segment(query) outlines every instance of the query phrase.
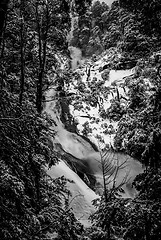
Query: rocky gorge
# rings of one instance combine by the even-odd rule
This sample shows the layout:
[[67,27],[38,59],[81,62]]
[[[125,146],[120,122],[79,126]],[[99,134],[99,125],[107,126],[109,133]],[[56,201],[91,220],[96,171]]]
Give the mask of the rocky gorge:
[[[64,81],[63,88],[54,87],[47,92],[46,99],[50,103],[46,103],[45,111],[49,114],[54,122],[54,126],[50,128],[55,132],[54,143],[55,150],[58,151],[62,159],[58,165],[53,167],[49,170],[49,174],[53,177],[57,177],[63,175],[73,181],[69,187],[72,193],[71,206],[74,212],[80,221],[88,225],[88,216],[95,211],[91,201],[99,197],[103,190],[103,176],[101,162],[101,153],[108,152],[107,162],[112,166],[107,174],[109,177],[109,188],[116,180],[116,186],[120,184],[127,178],[122,187],[122,197],[129,198],[133,198],[137,193],[134,187],[132,187],[132,182],[136,175],[144,171],[141,163],[127,155],[110,149],[114,149],[113,142],[119,119],[123,113],[123,110],[128,103],[128,89],[125,83],[126,78],[135,74],[135,68],[124,70],[117,70],[107,69],[103,67],[110,63],[111,55],[114,53],[109,51],[104,53],[94,61],[87,58],[82,64],[77,66],[73,64],[72,80],[68,81]],[[119,109],[114,111],[112,107],[114,101],[119,102]],[[81,53],[76,60],[73,56],[71,61],[79,60],[81,63]],[[121,168],[123,163],[123,171]],[[115,177],[116,170],[117,172]]]

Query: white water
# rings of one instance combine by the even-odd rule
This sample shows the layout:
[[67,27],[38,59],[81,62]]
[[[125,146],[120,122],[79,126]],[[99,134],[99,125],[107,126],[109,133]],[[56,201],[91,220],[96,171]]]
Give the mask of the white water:
[[[77,26],[78,24],[78,18],[77,16],[73,16],[72,12],[70,15],[71,19],[71,31],[70,31],[68,36],[67,38],[68,44],[69,42],[69,46],[68,48],[70,52],[71,60],[71,66],[72,70],[75,70],[78,66],[82,65],[84,61],[82,57],[82,51],[78,48],[71,45],[70,44],[71,41],[73,37],[73,32],[76,24]],[[72,7],[72,2],[74,1],[71,1],[71,5]]]
[[95,211],[94,207],[92,204],[92,200],[99,197],[80,179],[77,174],[70,169],[63,161],[60,161],[59,164],[51,168],[48,172],[49,175],[54,178],[62,176],[62,175],[69,179],[73,181],[73,183],[68,183],[67,186],[70,190],[72,194],[72,196],[70,199],[69,203],[69,207],[72,208],[72,209],[75,214],[75,215],[79,221],[87,227],[91,224],[88,220],[89,215]]
[[129,76],[133,74],[133,69],[128,69],[130,70],[111,70],[109,74],[109,82],[107,81],[105,84],[105,86],[109,86],[109,83],[112,83],[112,82],[121,80],[125,77]]
[[[70,197],[70,208],[72,208],[75,215],[84,226],[89,227],[90,223],[87,218],[95,211],[91,201],[98,197],[82,180],[78,175],[67,166],[65,162],[61,161],[55,166],[52,166],[48,171],[49,175],[54,178],[64,176],[69,179],[73,181],[73,183],[68,183],[67,185],[72,193],[72,197]],[[66,152],[71,154],[75,157],[79,158],[83,158],[93,151],[93,149],[90,144],[76,134],[68,132],[64,127],[64,126],[60,119],[60,109],[57,109],[56,102],[58,101],[56,92],[54,88],[48,91],[46,95],[46,100],[56,99],[55,100],[46,102],[46,106],[45,111],[49,114],[56,124],[57,126],[53,125],[50,129],[53,130],[56,134],[53,139],[53,144],[59,143]]]
[[75,70],[78,66],[82,65],[84,61],[82,57],[82,53],[80,49],[72,46],[69,46],[69,49],[72,60],[71,58],[71,66],[72,70]]
[[[92,146],[79,136],[77,134],[69,132],[64,128],[64,124],[61,122],[60,117],[60,110],[56,105],[56,103],[58,100],[55,89],[51,89],[47,92],[46,96],[46,100],[47,100],[45,111],[49,114],[56,124],[57,126],[54,125],[51,129],[52,130],[56,132],[56,136],[54,138],[54,143],[60,143],[63,149],[67,152],[73,155],[73,156],[81,159],[88,155],[89,153],[93,151],[93,150]],[[50,102],[49,100],[51,99],[56,99],[52,101]]]
[[[125,191],[122,195],[123,198],[134,198],[137,193],[135,188],[132,187],[132,183],[135,177],[139,174],[143,172],[143,168],[141,163],[127,155],[126,154],[116,153],[109,152],[106,157],[106,161],[109,165],[110,166],[116,167],[116,171],[115,172],[113,172],[113,167],[107,174],[108,181],[107,181],[109,188],[112,188],[115,180],[115,186],[119,186],[120,184],[125,183],[121,188]],[[97,181],[97,185],[99,182],[100,190],[98,187],[97,191],[102,193],[103,180],[102,175],[101,155],[98,153],[93,152],[92,154],[88,155],[85,161],[87,161],[90,168],[93,171]],[[117,175],[114,174],[118,171]],[[103,160],[105,160],[104,157]]]

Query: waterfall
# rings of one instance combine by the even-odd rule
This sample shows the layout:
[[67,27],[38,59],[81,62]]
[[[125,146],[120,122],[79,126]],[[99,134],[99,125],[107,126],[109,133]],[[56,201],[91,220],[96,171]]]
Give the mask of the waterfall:
[[70,54],[72,59],[71,60],[71,66],[72,70],[76,69],[78,66],[82,64],[82,53],[80,49],[76,47],[70,46],[69,47]]
[[[73,37],[73,33],[75,28],[75,25],[78,25],[78,16],[74,15],[71,9],[71,11],[70,15],[71,19],[71,29],[67,37],[68,44],[69,46],[68,48],[70,52],[71,60],[71,66],[72,70],[76,69],[77,67],[83,63],[82,54],[82,53],[81,49],[78,48],[71,45],[71,41]],[[71,8],[72,9],[73,0],[71,3]]]

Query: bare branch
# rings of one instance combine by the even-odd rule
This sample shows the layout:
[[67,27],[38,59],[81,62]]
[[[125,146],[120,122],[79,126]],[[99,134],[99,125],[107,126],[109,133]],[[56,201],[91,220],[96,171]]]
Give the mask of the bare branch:
[[70,206],[71,204],[75,198],[80,197],[84,197],[84,195],[82,194],[77,194],[77,195],[73,197],[69,203]]

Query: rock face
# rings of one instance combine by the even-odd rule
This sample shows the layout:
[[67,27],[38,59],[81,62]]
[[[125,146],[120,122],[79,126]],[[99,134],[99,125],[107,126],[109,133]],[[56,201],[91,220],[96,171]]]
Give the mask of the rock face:
[[109,76],[110,70],[106,69],[102,72],[101,76],[104,81],[108,81],[109,80]]
[[105,64],[102,68],[102,70],[109,69],[111,68],[111,64],[109,63],[107,64]]
[[115,69],[117,70],[121,70],[130,69],[136,66],[137,62],[136,60],[125,60],[127,59],[123,60],[116,64]]

